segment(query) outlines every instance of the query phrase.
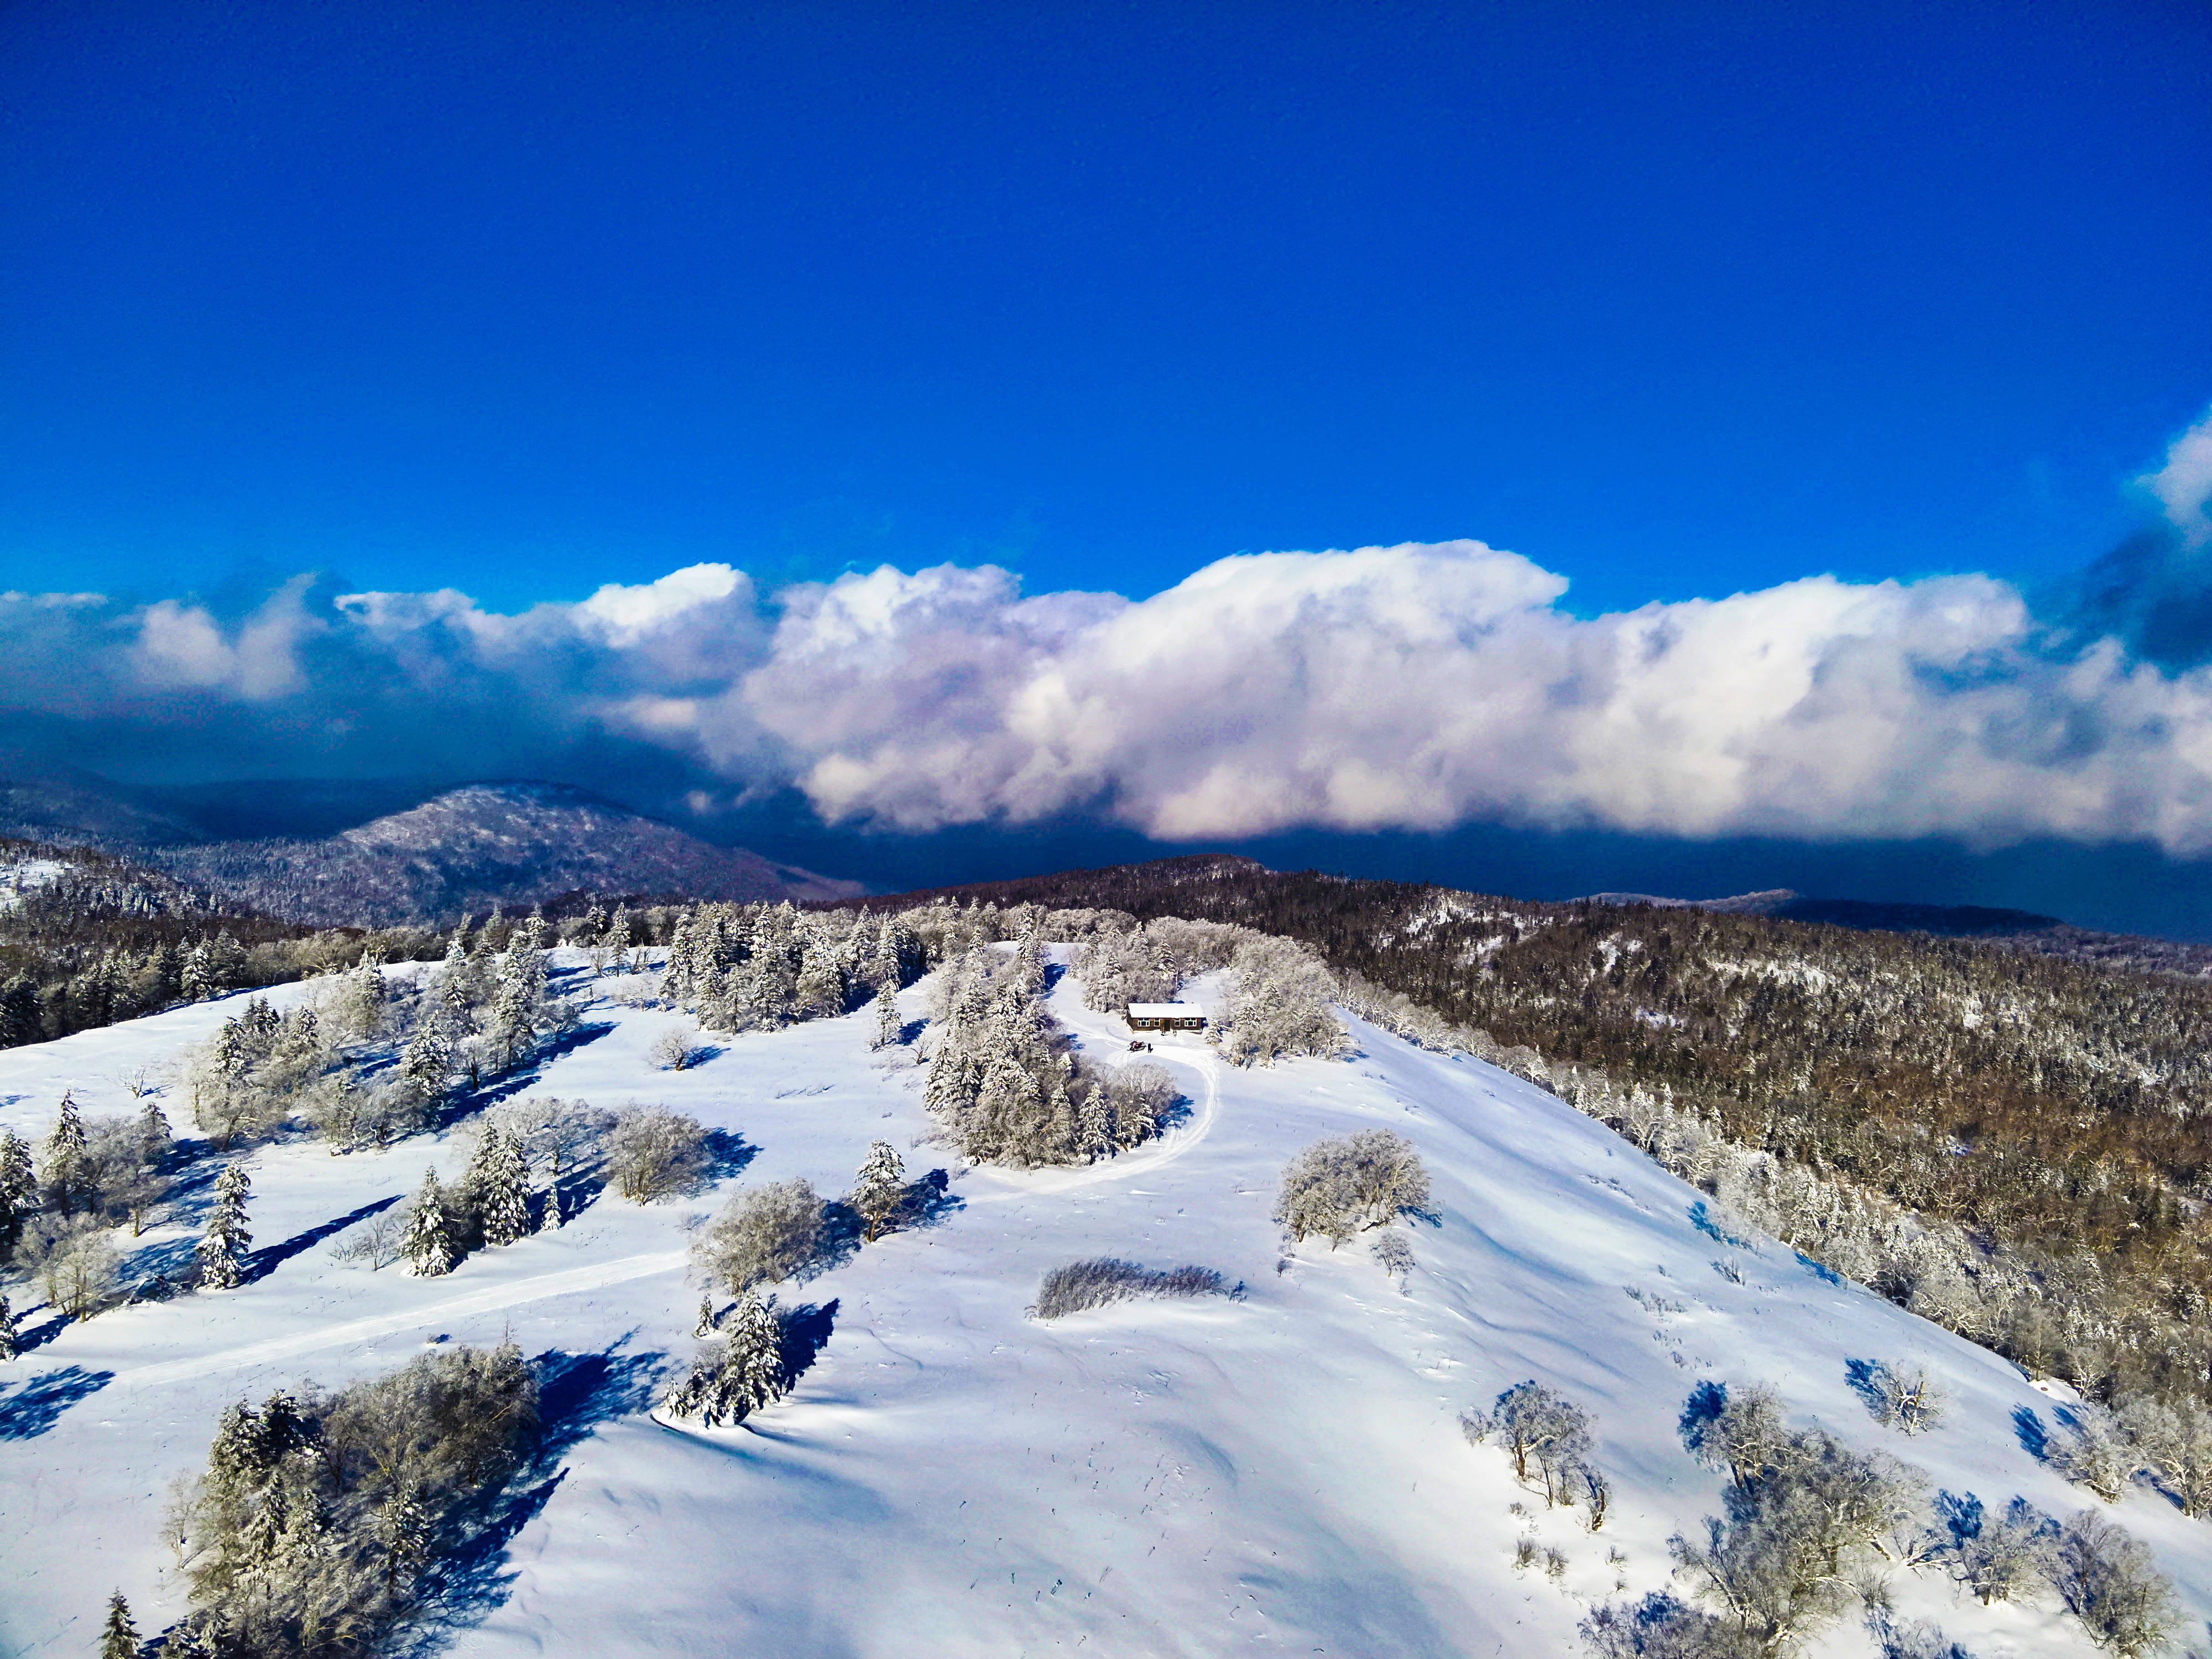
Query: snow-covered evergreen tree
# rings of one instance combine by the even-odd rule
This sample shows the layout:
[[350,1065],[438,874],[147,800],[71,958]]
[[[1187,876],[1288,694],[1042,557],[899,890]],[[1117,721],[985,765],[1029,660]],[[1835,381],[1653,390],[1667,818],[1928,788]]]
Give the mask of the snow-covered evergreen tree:
[[4,1294],[0,1294],[0,1364],[16,1358],[18,1351],[18,1335],[16,1322],[8,1298]]
[[434,1020],[425,1019],[418,1024],[402,1055],[398,1069],[404,1086],[417,1103],[428,1108],[443,1101],[450,1081],[453,1056],[451,1042]]
[[495,1121],[486,1127],[466,1176],[466,1188],[487,1244],[496,1247],[511,1244],[532,1231],[527,1170],[519,1142]]
[[899,1042],[902,1028],[897,1005],[896,981],[886,977],[874,999],[875,1030],[872,1046],[878,1049],[891,1047]]
[[83,1182],[86,1136],[81,1112],[66,1090],[59,1104],[56,1123],[42,1150],[43,1176],[48,1202],[66,1213],[73,1207],[76,1193]]
[[246,1227],[246,1200],[251,1183],[241,1164],[227,1164],[216,1182],[216,1200],[198,1250],[200,1285],[211,1289],[233,1289],[243,1281],[246,1252],[252,1238]]
[[0,1267],[10,1262],[27,1217],[36,1207],[38,1187],[28,1146],[10,1130],[0,1129]]
[[125,1597],[118,1589],[112,1594],[100,1650],[100,1659],[137,1659],[140,1650],[140,1642]]
[[734,1424],[781,1398],[789,1386],[782,1356],[781,1330],[775,1317],[751,1291],[745,1291],[726,1323],[728,1339],[703,1351],[690,1372],[672,1389],[664,1403],[672,1415],[696,1418],[709,1428],[726,1420]]
[[852,1206],[865,1221],[866,1241],[873,1243],[884,1224],[895,1217],[906,1198],[902,1162],[895,1149],[886,1141],[872,1141],[869,1154],[860,1169],[851,1198]]
[[459,1261],[452,1224],[434,1168],[429,1168],[411,1204],[401,1250],[410,1273],[418,1276],[440,1276],[450,1272]]
[[711,1292],[702,1296],[693,1334],[696,1338],[703,1338],[712,1335],[717,1328],[718,1322],[715,1308]]
[[173,1128],[158,1103],[149,1098],[139,1115],[136,1127],[138,1155],[141,1164],[149,1167],[157,1166],[167,1158],[173,1139]]

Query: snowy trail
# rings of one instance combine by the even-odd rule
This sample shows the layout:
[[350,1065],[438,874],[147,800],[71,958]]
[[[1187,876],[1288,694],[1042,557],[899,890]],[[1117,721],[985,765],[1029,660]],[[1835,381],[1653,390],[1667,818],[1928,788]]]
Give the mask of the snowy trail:
[[116,1383],[125,1388],[157,1386],[283,1359],[413,1329],[449,1317],[495,1310],[554,1297],[594,1290],[684,1268],[689,1258],[684,1251],[636,1255],[518,1281],[401,1311],[270,1340],[204,1357],[151,1366],[118,1374]]

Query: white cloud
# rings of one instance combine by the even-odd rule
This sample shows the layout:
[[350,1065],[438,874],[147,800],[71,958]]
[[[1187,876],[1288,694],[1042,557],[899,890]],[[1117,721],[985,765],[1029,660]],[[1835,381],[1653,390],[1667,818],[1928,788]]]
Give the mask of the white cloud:
[[180,600],[129,610],[96,599],[0,602],[0,630],[22,668],[0,712],[88,729],[215,770],[335,764],[495,773],[534,766],[579,743],[627,744],[713,799],[796,784],[827,817],[909,829],[1087,814],[1171,840],[1230,839],[1299,827],[1435,830],[1475,820],[1694,836],[1754,834],[1819,839],[1943,836],[1988,846],[2036,836],[2148,840],[2178,854],[2212,851],[2212,669],[2170,673],[2133,659],[2119,643],[2043,629],[2010,586],[1984,576],[1856,585],[1828,577],[1583,619],[1559,608],[1565,581],[1519,556],[1465,542],[1224,558],[1142,602],[1088,592],[1029,595],[994,568],[875,571],[787,591],[765,608],[744,573],[711,564],[508,616],[452,591],[318,597],[303,579],[234,625]]
[[2160,468],[2136,480],[2160,502],[2167,520],[2181,534],[2185,546],[2193,550],[2212,543],[2212,410],[2172,441]]
[[2193,550],[2212,543],[2212,410],[2172,441],[2161,468],[2137,480],[2160,501],[2167,519],[2182,535],[2185,545]]

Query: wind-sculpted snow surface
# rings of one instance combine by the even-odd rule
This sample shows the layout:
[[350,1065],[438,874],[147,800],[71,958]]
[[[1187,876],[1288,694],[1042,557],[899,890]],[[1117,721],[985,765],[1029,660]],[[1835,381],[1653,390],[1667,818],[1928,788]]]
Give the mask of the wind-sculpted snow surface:
[[[29,1285],[10,1282],[27,1352],[0,1369],[0,1653],[88,1652],[112,1588],[150,1634],[185,1611],[157,1518],[172,1476],[199,1467],[225,1406],[313,1380],[331,1389],[400,1366],[429,1343],[515,1341],[542,1365],[546,1431],[567,1467],[514,1510],[515,1529],[434,1648],[465,1656],[770,1653],[794,1659],[1063,1653],[1571,1656],[1589,1608],[1673,1588],[1667,1540],[1722,1513],[1728,1474],[1684,1449],[1680,1419],[1697,1384],[1772,1385],[1789,1422],[1923,1469],[1932,1492],[2070,1516],[2093,1501],[2036,1452],[2064,1443],[2063,1407],[2000,1360],[1751,1236],[1603,1127],[1519,1080],[1468,1060],[1419,1050],[1352,1019],[1353,1057],[1226,1067],[1194,1037],[1155,1042],[1188,1103],[1158,1140],[1076,1168],[964,1170],[931,1133],[910,1049],[875,1050],[870,1012],[740,1036],[683,1073],[653,1066],[665,1011],[602,1005],[526,1092],[604,1106],[665,1105],[758,1150],[706,1190],[638,1206],[606,1189],[568,1219],[427,1279],[342,1261],[345,1218],[465,1168],[461,1135],[335,1157],[313,1141],[262,1147],[250,1157],[254,1243],[245,1284],[58,1327]],[[693,1359],[701,1286],[686,1279],[689,1240],[738,1187],[798,1180],[843,1194],[877,1139],[896,1147],[911,1179],[946,1164],[951,1186],[927,1215],[824,1257],[819,1273],[775,1286],[784,1328],[805,1338],[790,1394],[731,1427],[657,1420],[646,1408]],[[1431,1182],[1402,1289],[1367,1249],[1289,1246],[1271,1216],[1285,1166],[1306,1146],[1388,1129],[1416,1149]],[[118,1074],[204,1041],[222,1009],[212,1004],[0,1055],[0,1122],[35,1142],[68,1083],[89,1114],[125,1109]],[[1458,1419],[1531,1378],[1589,1413],[1590,1461],[1611,1483],[1602,1532],[1518,1485],[1497,1443],[1468,1444]],[[1895,1629],[1929,1624],[1984,1659],[2081,1654],[2081,1628],[2054,1600],[1984,1606],[1935,1569],[1894,1573]],[[1102,1257],[1158,1267],[1202,1263],[1244,1296],[1128,1299],[1044,1322],[1027,1314],[1048,1272]],[[2212,1602],[2212,1532],[2140,1482],[2107,1511],[2176,1581],[2199,1647]],[[1859,1391],[1875,1365],[1927,1371],[1949,1409],[1910,1438],[1877,1423]],[[1128,1039],[1065,976],[1050,993],[1052,1012],[1101,1063],[1127,1061]],[[143,1265],[191,1246],[198,1211],[130,1243]],[[1804,1650],[1814,1656],[1871,1655],[1874,1641],[1849,1618]],[[927,983],[901,994],[902,1018],[923,1018]]]

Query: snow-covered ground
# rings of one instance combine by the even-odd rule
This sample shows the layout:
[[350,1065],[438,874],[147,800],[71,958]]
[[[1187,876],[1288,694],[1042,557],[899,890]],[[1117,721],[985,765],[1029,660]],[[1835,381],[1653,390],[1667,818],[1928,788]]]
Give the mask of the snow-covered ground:
[[[1697,1380],[1772,1382],[1805,1422],[1917,1462],[1940,1488],[2066,1513],[2090,1503],[2023,1449],[2015,1415],[2053,1406],[2006,1363],[1854,1287],[1831,1283],[1773,1243],[1728,1243],[1691,1190],[1556,1100],[1479,1062],[1428,1054],[1357,1022],[1358,1057],[1238,1072],[1188,1038],[1156,1042],[1191,1099],[1189,1116],[1156,1146],[1076,1171],[955,1173],[961,1207],[938,1224],[893,1236],[781,1298],[828,1310],[829,1340],[788,1401],[733,1430],[666,1427],[638,1407],[649,1382],[689,1357],[698,1289],[684,1273],[686,1237],[724,1192],[640,1208],[608,1194],[568,1224],[428,1280],[339,1264],[331,1224],[459,1168],[456,1147],[427,1139],[342,1158],[307,1142],[256,1152],[250,1216],[258,1246],[301,1245],[248,1287],[120,1310],[58,1332],[0,1374],[0,1655],[89,1652],[108,1589],[121,1587],[149,1629],[184,1611],[157,1523],[168,1481],[198,1465],[223,1405],[312,1378],[331,1384],[397,1364],[438,1336],[557,1356],[550,1408],[572,1447],[510,1546],[488,1604],[449,1640],[453,1654],[836,1656],[1211,1655],[1235,1650],[1353,1655],[1565,1655],[1591,1602],[1668,1585],[1667,1536],[1718,1511],[1721,1479],[1682,1451],[1676,1421]],[[877,1062],[868,1013],[730,1040],[695,1071],[656,1072],[647,1052],[672,1015],[603,1005],[589,1017],[612,1028],[548,1066],[532,1092],[606,1105],[661,1102],[740,1133],[758,1153],[726,1186],[799,1175],[842,1192],[874,1138],[892,1140],[914,1173],[954,1160],[926,1141],[917,1071]],[[1281,1165],[1308,1141],[1368,1126],[1395,1129],[1415,1142],[1435,1178],[1436,1223],[1412,1233],[1419,1261],[1403,1295],[1361,1248],[1285,1249],[1269,1214]],[[1455,1417],[1534,1376],[1591,1408],[1614,1508],[1596,1535],[1516,1486],[1501,1452],[1464,1443]],[[120,1078],[204,1038],[231,1009],[208,1004],[0,1056],[0,1122],[40,1138],[65,1085],[93,1112],[129,1109]],[[1158,1267],[1198,1262],[1244,1284],[1242,1300],[1131,1303],[1043,1325],[1024,1315],[1047,1269],[1107,1253]],[[2086,1652],[2079,1627],[2050,1607],[1979,1607],[1937,1577],[1897,1575],[1900,1612],[1935,1621],[1978,1658]],[[2201,1647],[2212,1604],[2212,1533],[2145,1489],[2112,1511],[2179,1583]],[[1874,1424],[1846,1380],[1851,1359],[1927,1363],[1954,1398],[1948,1421],[1909,1442]],[[1127,1038],[1060,981],[1054,1009],[1095,1052],[1125,1059]],[[1520,1504],[1570,1564],[1559,1583],[1512,1565]],[[1813,1651],[1865,1655],[1868,1636],[1844,1626]]]

